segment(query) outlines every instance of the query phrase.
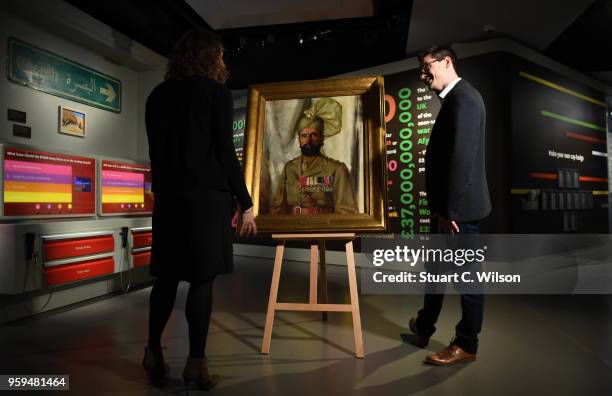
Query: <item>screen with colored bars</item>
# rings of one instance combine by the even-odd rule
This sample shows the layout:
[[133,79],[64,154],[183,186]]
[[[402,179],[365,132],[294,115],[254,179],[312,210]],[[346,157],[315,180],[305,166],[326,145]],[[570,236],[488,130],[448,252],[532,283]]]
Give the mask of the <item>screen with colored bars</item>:
[[151,187],[151,175],[150,166],[141,164],[124,163],[115,161],[101,160],[101,215],[129,214],[145,214],[152,213],[153,207],[153,195]]
[[3,153],[3,217],[62,217],[95,215],[95,159],[17,148],[5,147]]

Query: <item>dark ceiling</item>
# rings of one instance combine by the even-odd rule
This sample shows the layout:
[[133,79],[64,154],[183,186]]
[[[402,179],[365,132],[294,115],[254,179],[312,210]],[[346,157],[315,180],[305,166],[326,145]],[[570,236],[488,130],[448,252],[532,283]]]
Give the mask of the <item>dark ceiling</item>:
[[[228,83],[232,89],[244,89],[250,84],[258,83],[323,78],[403,59],[406,55],[406,47],[413,0],[372,0],[374,16],[358,18],[216,30],[223,39],[226,50],[226,62],[232,75]],[[213,30],[184,0],[109,0],[104,2],[85,0],[64,0],[132,39],[164,56],[168,55],[173,45],[185,31],[197,27]],[[560,32],[556,39],[543,51],[550,57],[583,72],[612,71],[612,52],[608,43],[612,33],[612,0],[596,0],[568,26]],[[474,18],[478,18],[476,9]]]
[[597,0],[581,15],[548,47],[546,54],[551,57],[575,69],[587,72],[602,71],[612,71],[612,45],[610,41],[612,37],[612,0]]
[[[323,78],[394,61],[404,58],[412,4],[412,0],[373,0],[374,15],[370,17],[218,30],[216,31],[223,39],[226,50],[225,60],[231,73],[228,83],[232,89],[244,89],[250,84],[259,83]],[[128,37],[164,56],[168,55],[173,45],[184,32],[192,28],[198,27],[213,30],[184,0],[109,0],[102,2],[86,0],[65,0],[70,4],[78,8]]]

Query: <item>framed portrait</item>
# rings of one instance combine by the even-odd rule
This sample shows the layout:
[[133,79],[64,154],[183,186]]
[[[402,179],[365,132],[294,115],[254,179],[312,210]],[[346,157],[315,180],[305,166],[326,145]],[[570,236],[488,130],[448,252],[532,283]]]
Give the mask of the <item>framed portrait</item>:
[[384,103],[384,81],[382,77],[357,77],[254,85],[249,88],[244,158],[245,179],[254,203],[254,210],[259,232],[356,232],[361,233],[386,232],[388,223],[386,197],[387,188],[385,146]]
[[80,110],[76,110],[61,106],[59,106],[58,129],[59,133],[71,135],[81,137],[85,137],[86,119],[86,113]]

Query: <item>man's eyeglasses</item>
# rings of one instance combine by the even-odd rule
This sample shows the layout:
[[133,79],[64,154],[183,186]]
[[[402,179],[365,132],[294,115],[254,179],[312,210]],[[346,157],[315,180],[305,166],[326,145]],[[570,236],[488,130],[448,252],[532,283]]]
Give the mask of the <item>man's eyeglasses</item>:
[[424,74],[429,72],[431,65],[436,62],[442,61],[444,59],[437,59],[430,62],[426,63],[421,66],[419,70],[420,74]]

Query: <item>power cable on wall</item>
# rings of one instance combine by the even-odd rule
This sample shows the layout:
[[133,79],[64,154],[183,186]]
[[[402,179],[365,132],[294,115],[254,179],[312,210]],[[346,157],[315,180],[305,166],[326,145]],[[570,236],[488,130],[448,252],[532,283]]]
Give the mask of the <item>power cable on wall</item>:
[[[25,234],[24,248],[25,246],[25,257],[26,261],[24,279],[22,289],[22,293],[26,293],[27,283],[29,278],[31,265],[34,269],[38,269],[42,281],[44,282],[43,289],[49,287],[49,291],[47,299],[43,306],[37,310],[31,310],[25,302],[23,305],[24,309],[30,314],[38,314],[46,309],[50,302],[54,291],[52,286],[47,284],[42,263],[39,267],[39,260],[38,260],[40,252],[36,250],[36,242],[35,233],[29,232]],[[8,321],[8,314],[7,319]]]
[[122,245],[120,259],[120,267],[119,265],[120,273],[120,282],[122,291],[126,293],[130,291],[132,280],[132,269],[127,267],[128,277],[128,282],[126,286],[124,286],[124,263],[129,266],[129,260],[126,260],[125,257],[129,252],[128,227],[122,227],[121,231]]

